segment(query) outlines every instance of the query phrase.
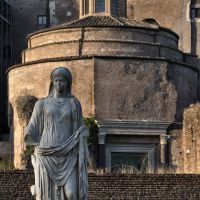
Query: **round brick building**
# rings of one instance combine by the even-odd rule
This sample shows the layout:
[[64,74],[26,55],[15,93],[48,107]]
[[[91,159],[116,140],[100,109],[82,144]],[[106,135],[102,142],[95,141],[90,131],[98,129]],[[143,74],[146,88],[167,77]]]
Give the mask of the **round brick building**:
[[165,165],[166,160],[165,155],[165,142],[161,139],[167,135],[168,126],[173,122],[182,122],[184,108],[198,101],[198,76],[197,61],[196,57],[189,54],[185,54],[178,49],[178,35],[168,29],[160,27],[156,24],[151,24],[128,19],[123,17],[115,17],[111,15],[89,15],[70,23],[47,29],[42,30],[29,35],[27,39],[28,47],[22,54],[22,64],[11,67],[8,71],[9,93],[9,100],[14,110],[13,126],[14,128],[14,155],[16,167],[21,167],[21,155],[23,151],[23,131],[24,127],[20,121],[16,107],[16,99],[21,96],[32,95],[40,99],[48,94],[49,78],[51,71],[56,67],[61,66],[69,68],[73,75],[73,93],[81,101],[83,109],[83,113],[85,117],[93,117],[99,121],[100,128],[99,137],[99,152],[104,156],[100,156],[99,160],[100,165],[104,167],[111,167],[112,163],[112,152],[116,152],[115,147],[126,153],[131,152],[149,153],[159,145],[162,147],[158,152],[156,149],[149,159],[155,168],[161,160]]

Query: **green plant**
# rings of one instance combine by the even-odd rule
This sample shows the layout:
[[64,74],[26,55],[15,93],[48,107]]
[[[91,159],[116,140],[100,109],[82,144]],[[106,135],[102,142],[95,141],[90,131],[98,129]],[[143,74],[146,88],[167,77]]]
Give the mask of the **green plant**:
[[96,141],[97,139],[98,129],[99,131],[98,126],[94,118],[84,118],[84,121],[89,130],[88,145],[95,146],[97,141]]
[[32,155],[34,152],[34,146],[32,145],[28,145],[27,144],[26,149],[23,154],[24,157]]
[[10,158],[2,159],[0,161],[0,170],[14,169],[14,165],[13,161],[11,157],[8,157]]
[[34,149],[35,149],[33,145],[27,145],[25,150],[24,151],[22,155],[22,160],[23,168],[26,169],[30,169],[28,170],[32,169],[31,159],[31,155],[34,153]]
[[17,113],[19,118],[27,123],[28,123],[31,117],[34,106],[38,99],[34,96],[29,95],[25,96],[19,96],[16,101],[16,105]]

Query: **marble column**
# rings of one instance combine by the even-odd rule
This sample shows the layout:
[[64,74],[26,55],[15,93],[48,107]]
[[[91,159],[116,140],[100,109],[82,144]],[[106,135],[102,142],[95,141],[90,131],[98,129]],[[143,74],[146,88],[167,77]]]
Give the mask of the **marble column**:
[[167,163],[167,144],[170,137],[171,136],[163,134],[161,135],[160,136],[160,162],[162,165],[166,165]]

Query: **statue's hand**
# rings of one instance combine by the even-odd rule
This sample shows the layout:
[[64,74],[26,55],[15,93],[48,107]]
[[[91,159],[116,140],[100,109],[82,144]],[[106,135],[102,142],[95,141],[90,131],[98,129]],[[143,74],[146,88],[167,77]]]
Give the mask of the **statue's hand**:
[[35,185],[32,185],[30,188],[32,196],[36,196],[36,189]]

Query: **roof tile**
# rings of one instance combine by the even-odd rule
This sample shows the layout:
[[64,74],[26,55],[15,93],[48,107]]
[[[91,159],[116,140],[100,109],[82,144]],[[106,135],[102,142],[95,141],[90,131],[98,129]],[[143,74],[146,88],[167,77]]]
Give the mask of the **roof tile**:
[[105,16],[90,16],[70,22],[59,25],[59,27],[73,28],[84,27],[123,27],[141,27],[148,28],[157,29],[160,27],[157,25],[144,22],[139,22],[135,20],[125,18],[121,17]]

